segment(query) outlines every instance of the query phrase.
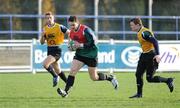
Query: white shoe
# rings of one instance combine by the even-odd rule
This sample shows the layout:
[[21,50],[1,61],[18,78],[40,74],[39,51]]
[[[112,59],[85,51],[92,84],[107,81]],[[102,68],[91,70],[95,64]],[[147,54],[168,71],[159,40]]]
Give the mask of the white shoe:
[[119,86],[118,81],[115,76],[111,75],[112,77],[112,78],[111,82],[115,90],[117,90]]
[[57,90],[58,94],[62,96],[64,99],[64,97],[68,97],[68,96],[67,92],[59,88]]

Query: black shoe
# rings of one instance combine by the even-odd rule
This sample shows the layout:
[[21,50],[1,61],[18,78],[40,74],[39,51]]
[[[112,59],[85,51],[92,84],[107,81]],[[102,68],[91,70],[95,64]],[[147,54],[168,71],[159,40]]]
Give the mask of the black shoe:
[[168,78],[167,83],[168,87],[171,93],[172,91],[173,93],[174,87],[174,83],[173,85],[174,79],[172,78]]
[[128,98],[142,98],[142,94],[136,94],[130,97]]

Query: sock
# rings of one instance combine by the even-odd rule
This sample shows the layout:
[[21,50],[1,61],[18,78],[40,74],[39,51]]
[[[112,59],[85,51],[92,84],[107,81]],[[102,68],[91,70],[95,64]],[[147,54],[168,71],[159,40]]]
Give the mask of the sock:
[[142,94],[143,90],[143,85],[144,85],[143,81],[143,77],[137,76],[136,77],[137,90],[137,94]]
[[154,76],[154,79],[158,80],[159,82],[163,82],[167,83],[168,79],[169,78],[165,78],[158,76]]
[[111,76],[107,76],[106,74],[107,78],[106,80],[110,81],[114,78]]
[[65,90],[67,93],[68,93],[70,89],[73,85],[74,84],[75,76],[71,76],[69,75],[66,83]]
[[60,71],[62,72],[58,74],[62,80],[66,83],[67,81],[67,79],[64,73],[65,72]]
[[102,73],[98,73],[99,79],[98,78],[99,81],[104,80],[106,80],[106,75]]
[[137,94],[142,94],[142,89],[143,85],[137,84]]
[[99,81],[106,80],[111,81],[112,79],[112,77],[111,76],[107,76],[107,75],[102,73],[98,73],[99,79],[98,78]]
[[163,82],[167,83],[168,79],[169,78],[165,78],[158,76],[153,76],[155,77],[150,78],[152,77],[147,77],[148,82],[158,83]]
[[54,71],[52,66],[51,65],[47,68],[45,68],[53,77],[57,77],[56,73]]

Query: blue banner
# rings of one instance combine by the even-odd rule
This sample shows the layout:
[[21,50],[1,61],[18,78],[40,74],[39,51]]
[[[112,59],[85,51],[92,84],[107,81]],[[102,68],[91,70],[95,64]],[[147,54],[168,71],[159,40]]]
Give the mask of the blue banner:
[[[111,69],[109,68],[118,69],[134,69],[136,68],[139,57],[141,50],[140,46],[138,44],[134,43],[117,43],[113,44],[105,43],[99,43],[98,46],[99,50],[98,55],[98,69]],[[45,45],[34,45],[33,48],[33,68],[36,69],[43,69],[43,68],[42,64],[47,55],[47,46]],[[62,69],[69,69],[71,65],[73,58],[75,52],[72,52],[68,51],[67,46],[68,45],[62,45],[62,56],[60,60],[59,61]]]

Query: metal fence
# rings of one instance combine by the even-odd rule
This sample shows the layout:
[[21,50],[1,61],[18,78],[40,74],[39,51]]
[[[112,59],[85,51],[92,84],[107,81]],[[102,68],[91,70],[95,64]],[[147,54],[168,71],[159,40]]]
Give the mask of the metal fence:
[[[77,15],[82,22],[86,24],[92,28],[95,32],[98,35],[99,39],[110,39],[110,38],[118,40],[133,40],[135,36],[135,32],[132,32],[129,27],[129,21],[132,17],[133,18],[138,16],[131,16],[111,15],[100,15],[96,17],[97,16],[89,15]],[[37,38],[41,35],[42,27],[42,22],[43,16],[35,15],[0,15],[0,40],[3,36],[6,39],[16,39],[15,37],[20,35],[19,39],[23,38],[28,39]],[[139,16],[137,17],[141,17],[145,26],[151,28],[158,37],[161,40],[180,40],[180,26],[179,28],[180,22],[180,16]],[[56,15],[56,20],[66,26],[68,26],[67,23],[67,19],[70,15]],[[21,25],[20,23],[21,28],[17,28],[14,26],[18,25],[18,23],[17,19],[20,19],[21,23]]]

